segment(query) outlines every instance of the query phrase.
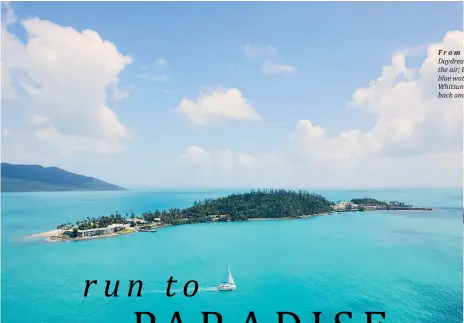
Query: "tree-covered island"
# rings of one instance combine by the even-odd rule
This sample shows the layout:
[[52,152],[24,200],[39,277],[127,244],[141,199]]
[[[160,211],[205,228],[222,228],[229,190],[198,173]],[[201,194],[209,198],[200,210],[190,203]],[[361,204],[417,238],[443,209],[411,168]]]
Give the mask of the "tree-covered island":
[[69,223],[56,226],[58,233],[51,239],[58,240],[83,239],[92,237],[118,235],[138,231],[152,231],[156,228],[172,225],[213,222],[233,222],[264,219],[299,219],[319,215],[329,214],[333,212],[387,210],[430,210],[422,208],[416,208],[399,201],[385,202],[370,198],[363,198],[353,199],[348,202],[341,202],[335,203],[318,194],[301,191],[264,189],[266,190],[255,190],[245,193],[234,194],[214,199],[206,199],[202,201],[194,201],[193,206],[183,209],[173,208],[166,210],[147,211],[138,216],[132,213],[123,215],[117,212],[108,216],[104,216],[97,218],[88,218],[73,224]]

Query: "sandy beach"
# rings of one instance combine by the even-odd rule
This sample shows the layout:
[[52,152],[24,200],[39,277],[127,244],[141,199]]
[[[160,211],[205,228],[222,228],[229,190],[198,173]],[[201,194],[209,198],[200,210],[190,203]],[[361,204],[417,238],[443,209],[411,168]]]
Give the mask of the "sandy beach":
[[[108,234],[96,236],[81,237],[77,238],[72,238],[62,237],[63,230],[52,230],[45,232],[31,235],[25,237],[26,239],[43,238],[48,241],[56,242],[63,241],[78,241],[95,239],[102,238],[112,237],[138,232],[135,228],[131,227],[126,227],[123,231],[115,233]],[[162,226],[153,227],[153,229],[159,229],[163,227],[170,226],[168,225],[160,225]],[[59,238],[52,238],[53,237],[61,237]]]
[[58,236],[62,234],[63,230],[61,230],[55,229],[57,230],[53,230],[42,233],[34,234],[30,236],[27,236],[26,239],[39,238],[48,238],[54,236]]
[[89,240],[103,238],[113,237],[132,233],[137,232],[135,229],[131,228],[125,228],[127,229],[126,231],[108,234],[96,236],[90,236],[74,238],[63,238],[51,239],[51,237],[47,237],[46,240],[55,242],[60,241],[76,241]]

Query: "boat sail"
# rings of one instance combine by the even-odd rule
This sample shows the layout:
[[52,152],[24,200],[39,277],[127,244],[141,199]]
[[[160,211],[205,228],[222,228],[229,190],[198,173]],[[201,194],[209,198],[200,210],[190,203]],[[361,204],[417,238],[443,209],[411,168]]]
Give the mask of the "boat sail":
[[228,282],[230,285],[234,285],[235,287],[235,283],[229,267],[228,268]]
[[220,291],[232,291],[236,289],[235,281],[234,280],[232,274],[228,265],[227,266],[227,271],[228,275],[227,277],[227,281],[220,284],[217,288]]

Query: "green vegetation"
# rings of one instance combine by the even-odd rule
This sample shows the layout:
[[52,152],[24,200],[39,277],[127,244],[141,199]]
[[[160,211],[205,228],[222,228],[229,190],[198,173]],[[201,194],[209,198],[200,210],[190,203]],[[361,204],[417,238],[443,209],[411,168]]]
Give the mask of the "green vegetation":
[[253,190],[248,193],[234,194],[224,197],[216,199],[206,199],[200,202],[196,201],[193,206],[185,209],[170,209],[166,211],[161,211],[147,212],[142,215],[145,221],[149,222],[156,218],[160,218],[162,223],[175,225],[178,224],[208,222],[213,218],[217,216],[217,221],[244,221],[253,218],[297,218],[302,216],[328,212],[333,203],[321,196],[303,191],[279,190]]
[[118,234],[124,234],[133,232],[133,231],[126,228],[120,231],[118,231]]
[[351,202],[355,204],[362,205],[370,205],[385,206],[387,210],[390,208],[408,208],[413,206],[403,202],[397,201],[390,201],[390,202],[375,200],[377,199],[370,198],[364,197],[366,198],[360,198],[352,199]]
[[366,198],[360,198],[352,199],[351,202],[355,204],[362,205],[385,205],[388,203],[381,201],[371,198],[364,197]]
[[1,192],[42,192],[65,191],[73,191],[76,190],[66,186],[59,185],[55,185],[36,181],[25,180],[13,178],[9,178],[1,177]]
[[[258,219],[267,218],[271,219],[288,218],[297,218],[330,212],[335,204],[320,195],[304,191],[282,190],[263,190],[253,190],[247,193],[234,194],[216,199],[206,199],[202,201],[195,201],[193,206],[184,209],[174,208],[167,210],[161,210],[143,212],[139,218],[132,213],[123,215],[118,212],[109,216],[94,218],[87,217],[84,221],[78,221],[74,226],[70,223],[58,225],[57,229],[73,230],[72,236],[77,236],[78,230],[84,230],[100,228],[105,228],[112,224],[130,224],[130,227],[136,227],[141,231],[167,225],[174,225],[209,222],[215,221],[219,222],[240,221],[246,221],[250,219]],[[397,201],[386,202],[366,197],[354,199],[350,201],[360,206],[359,210],[364,210],[363,206],[377,206],[373,209],[405,209],[411,206]],[[129,232],[134,230],[126,228],[123,232]]]
[[387,209],[391,208],[389,207],[404,208],[412,208],[413,206],[409,204],[403,203],[405,202],[395,201],[391,201],[387,203]]
[[76,228],[79,230],[84,230],[100,228],[105,228],[112,224],[124,224],[128,223],[128,213],[125,217],[118,212],[109,216],[104,216],[96,218],[92,218],[88,217],[82,221],[77,221],[74,225],[70,223],[62,224],[58,225],[57,228],[58,229],[68,230],[72,228]]

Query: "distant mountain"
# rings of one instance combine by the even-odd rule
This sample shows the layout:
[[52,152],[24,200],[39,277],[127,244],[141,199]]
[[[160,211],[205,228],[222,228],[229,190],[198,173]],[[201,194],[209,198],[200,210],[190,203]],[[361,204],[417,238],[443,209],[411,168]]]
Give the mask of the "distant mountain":
[[38,165],[20,165],[5,163],[1,163],[1,192],[22,192],[45,191],[101,191],[124,190],[125,189],[92,177],[84,176],[72,173],[56,167],[45,167]]

